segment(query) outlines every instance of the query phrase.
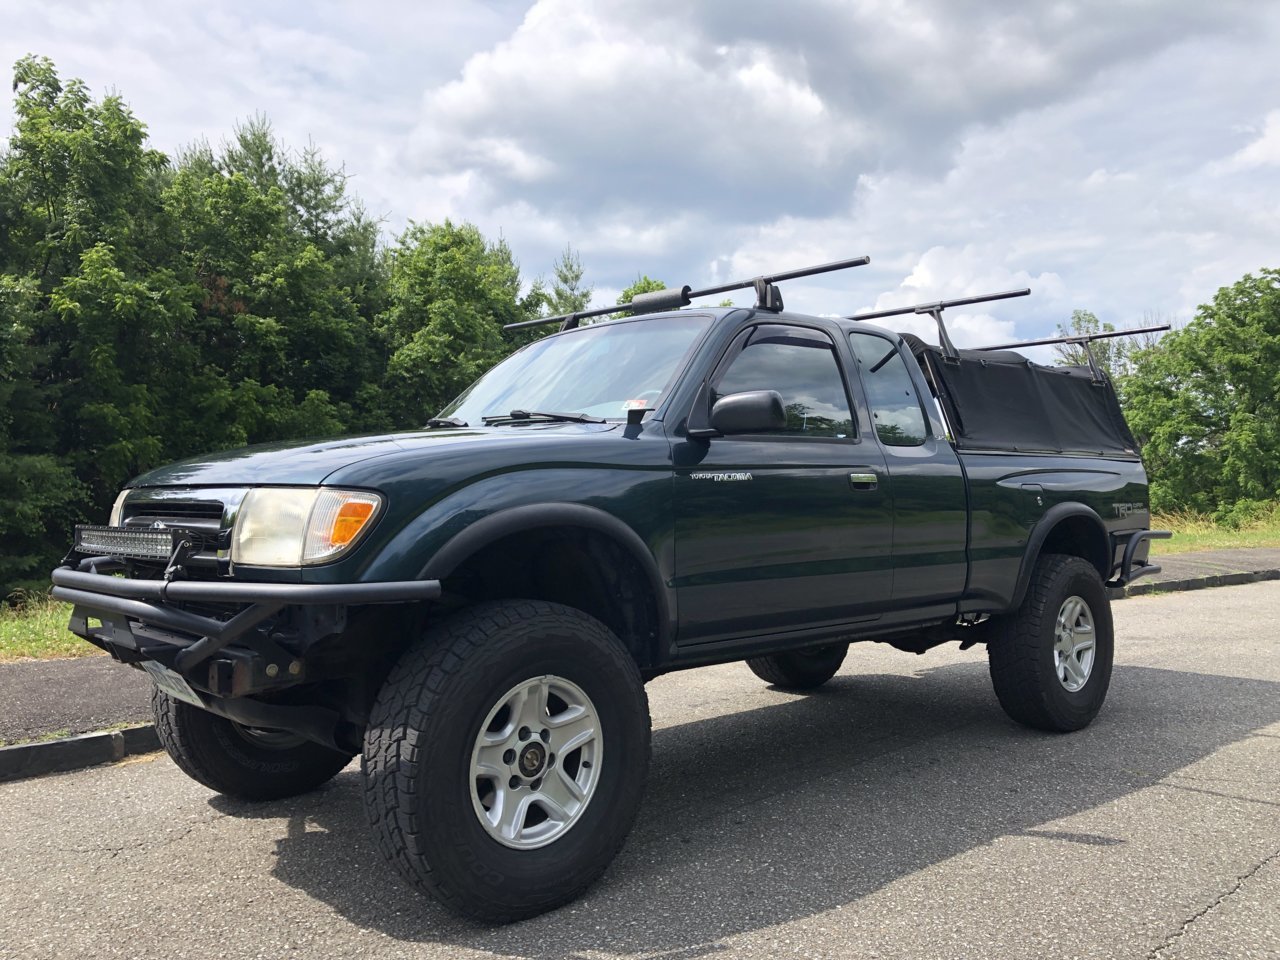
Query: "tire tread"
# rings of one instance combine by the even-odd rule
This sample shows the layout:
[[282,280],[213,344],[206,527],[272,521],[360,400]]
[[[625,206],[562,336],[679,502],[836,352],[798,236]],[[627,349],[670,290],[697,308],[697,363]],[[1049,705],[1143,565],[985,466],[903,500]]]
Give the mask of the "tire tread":
[[[815,689],[830,680],[840,668],[847,653],[848,643],[832,645],[832,651],[828,659],[802,658],[793,652],[788,652],[751,658],[746,661],[748,667],[756,676],[767,683],[783,689],[798,691]],[[837,657],[835,648],[839,648]]]
[[[516,903],[477,903],[431,866],[416,813],[415,789],[422,750],[421,731],[434,716],[444,719],[455,706],[446,695],[451,679],[465,669],[484,670],[496,636],[535,618],[576,632],[589,631],[600,648],[608,652],[615,667],[645,699],[639,669],[630,655],[602,624],[574,609],[543,601],[523,600],[481,603],[433,626],[428,640],[411,647],[391,671],[376,702],[367,729],[363,759],[365,809],[378,849],[415,888],[432,896],[455,913],[486,922],[510,922],[540,913],[578,897],[591,885],[624,844],[630,824],[552,898],[531,893]],[[648,764],[650,749],[650,721],[646,704],[641,703],[644,719],[644,768]]]
[[[328,781],[345,767],[354,754],[329,749],[317,744],[305,742],[276,756],[262,753],[255,770],[252,755],[254,748],[246,742],[243,746],[233,741],[236,736],[229,720],[173,698],[152,686],[151,707],[158,738],[172,760],[188,777],[218,793],[249,801],[266,801],[286,798],[313,790]],[[228,745],[241,750],[239,757]],[[262,770],[263,764],[277,769]]]
[[[1077,729],[1092,720],[1092,713],[1082,724],[1064,721],[1049,699],[1050,690],[1043,681],[1041,662],[1047,617],[1051,622],[1059,613],[1046,602],[1059,583],[1080,573],[1101,583],[1097,571],[1088,561],[1074,555],[1046,554],[1037,560],[1022,606],[1012,615],[1001,619],[989,644],[989,669],[996,695],[1004,711],[1017,722],[1038,729],[1061,732]],[[1096,622],[1101,626],[1103,619],[1096,616]],[[1105,670],[1109,680],[1109,664]]]

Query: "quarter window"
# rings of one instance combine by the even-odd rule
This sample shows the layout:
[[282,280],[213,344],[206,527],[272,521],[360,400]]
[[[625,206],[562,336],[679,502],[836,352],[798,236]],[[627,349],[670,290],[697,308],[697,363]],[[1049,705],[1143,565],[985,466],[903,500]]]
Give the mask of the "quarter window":
[[716,386],[711,401],[735,393],[759,390],[776,390],[782,397],[788,423],[783,435],[808,437],[847,438],[854,434],[852,416],[842,375],[836,360],[832,341],[823,333],[805,328],[793,328],[775,324],[755,327],[742,351],[734,358]]
[[916,391],[901,353],[890,341],[876,335],[857,332],[850,334],[851,345],[858,363],[860,376],[867,398],[878,437],[882,443],[892,446],[918,446],[924,444],[928,434],[926,422]]

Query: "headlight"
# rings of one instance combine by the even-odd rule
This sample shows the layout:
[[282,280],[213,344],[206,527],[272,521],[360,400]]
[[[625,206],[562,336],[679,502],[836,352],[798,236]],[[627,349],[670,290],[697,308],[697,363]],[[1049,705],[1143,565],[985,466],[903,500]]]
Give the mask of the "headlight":
[[241,504],[234,530],[231,557],[233,563],[257,566],[292,567],[322,563],[333,559],[349,549],[370,526],[382,503],[381,496],[364,491],[348,491],[330,488],[264,488],[251,489]]
[[126,495],[130,492],[126,489],[120,492],[113,504],[110,515],[109,522],[109,526],[114,527],[118,527],[122,525],[122,513]]

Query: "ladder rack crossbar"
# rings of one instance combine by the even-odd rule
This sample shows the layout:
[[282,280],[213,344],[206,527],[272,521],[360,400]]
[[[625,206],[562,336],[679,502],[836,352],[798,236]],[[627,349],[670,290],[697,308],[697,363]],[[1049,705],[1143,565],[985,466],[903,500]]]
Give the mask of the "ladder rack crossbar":
[[1011,298],[1026,296],[1031,292],[1029,288],[1020,289],[950,300],[929,302],[894,309],[856,314],[845,318],[859,321],[911,314],[930,314],[951,308]]
[[1161,325],[1080,335],[1072,335],[978,347],[973,349],[980,351],[1012,350],[1025,347],[1049,345],[1088,343],[1097,340],[1167,331],[1171,329],[1171,324]]
[[768,309],[781,309],[781,300],[776,291],[769,292],[775,283],[862,266],[870,262],[868,255],[852,258],[694,290],[687,285],[639,295],[631,302],[573,312],[505,325],[504,330],[515,330],[556,323],[561,323],[564,330],[574,328],[581,319],[621,312],[660,311],[688,306],[693,299],[748,288],[756,288],[760,307]]

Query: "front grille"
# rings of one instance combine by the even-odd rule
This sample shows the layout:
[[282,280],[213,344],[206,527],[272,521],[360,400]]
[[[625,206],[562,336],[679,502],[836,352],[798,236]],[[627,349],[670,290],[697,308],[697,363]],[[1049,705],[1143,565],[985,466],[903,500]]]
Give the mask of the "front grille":
[[201,528],[220,527],[223,514],[223,506],[221,502],[200,501],[181,501],[159,500],[126,503],[124,509],[124,520],[126,524],[141,525],[144,519],[148,525],[157,520],[164,522],[173,521],[175,525],[199,524]]
[[188,569],[217,566],[219,553],[230,548],[230,531],[223,529],[224,505],[221,499],[191,500],[161,497],[153,499],[126,500],[122,512],[122,526],[127,530],[171,530],[187,533],[196,545],[196,551],[187,561]]

